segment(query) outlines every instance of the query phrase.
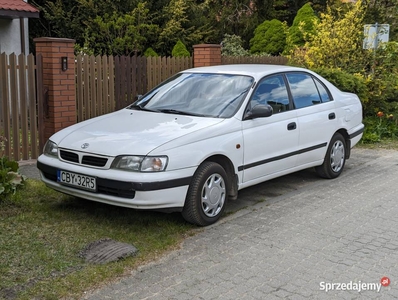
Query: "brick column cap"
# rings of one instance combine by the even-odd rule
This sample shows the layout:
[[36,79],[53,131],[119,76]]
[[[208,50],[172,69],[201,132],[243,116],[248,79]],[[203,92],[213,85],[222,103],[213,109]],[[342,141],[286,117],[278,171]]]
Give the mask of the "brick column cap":
[[200,44],[196,45],[193,45],[193,48],[221,48],[221,45],[219,44]]
[[75,43],[75,39],[61,38],[45,37],[41,37],[39,38],[35,38],[32,40],[36,43],[41,42],[53,42],[70,43]]

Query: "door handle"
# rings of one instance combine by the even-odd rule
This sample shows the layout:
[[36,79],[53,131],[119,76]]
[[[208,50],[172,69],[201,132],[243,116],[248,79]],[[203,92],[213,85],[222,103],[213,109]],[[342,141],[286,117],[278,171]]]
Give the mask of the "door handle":
[[336,117],[335,113],[330,113],[328,117],[330,121],[331,120],[332,120],[336,118]]
[[298,127],[297,126],[295,122],[291,122],[293,123],[289,123],[287,126],[287,129],[290,130],[294,130]]

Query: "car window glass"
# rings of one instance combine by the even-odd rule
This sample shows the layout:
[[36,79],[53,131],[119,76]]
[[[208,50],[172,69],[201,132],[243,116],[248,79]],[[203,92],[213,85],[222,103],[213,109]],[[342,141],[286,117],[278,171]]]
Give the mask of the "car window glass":
[[318,89],[322,102],[327,102],[331,101],[329,94],[324,86],[316,79],[314,80]]
[[174,113],[208,117],[229,118],[237,111],[245,98],[253,83],[254,79],[248,76],[242,75],[216,74],[206,73],[181,73],[156,87],[133,104],[132,108],[139,106],[142,109],[166,113]]
[[287,73],[286,76],[288,80],[293,99],[293,102],[296,108],[301,108],[310,106],[315,105],[321,103],[321,99],[319,95],[318,90],[314,82],[313,78],[309,74],[299,73]]
[[266,78],[259,83],[255,91],[251,100],[250,107],[260,104],[266,104],[270,105],[273,109],[273,114],[289,110],[289,99],[287,89],[282,75],[274,75]]

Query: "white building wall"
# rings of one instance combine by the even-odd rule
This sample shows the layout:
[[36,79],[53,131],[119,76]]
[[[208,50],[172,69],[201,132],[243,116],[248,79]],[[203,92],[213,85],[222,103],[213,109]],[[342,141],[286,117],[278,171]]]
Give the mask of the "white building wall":
[[[15,19],[6,19],[0,18],[0,53],[4,52],[7,54],[16,53],[17,55],[21,54],[21,39],[20,20],[19,18]],[[24,21],[25,43],[25,53],[29,55],[29,40],[28,21],[25,17]]]

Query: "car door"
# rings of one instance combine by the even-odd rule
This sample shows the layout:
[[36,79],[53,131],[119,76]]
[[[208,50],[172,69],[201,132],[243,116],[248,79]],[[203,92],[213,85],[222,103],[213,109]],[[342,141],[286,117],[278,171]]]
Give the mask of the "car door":
[[336,114],[335,103],[326,87],[316,78],[311,74],[303,72],[292,72],[286,74],[294,105],[297,112],[299,137],[299,149],[300,153],[297,160],[297,165],[301,166],[315,162],[324,159],[328,144],[337,129],[337,118]]
[[259,82],[248,105],[247,111],[259,104],[269,104],[273,109],[273,114],[269,117],[244,120],[242,125],[244,144],[244,165],[239,168],[243,173],[243,183],[254,180],[261,181],[260,178],[275,174],[294,167],[296,163],[296,157],[295,152],[298,146],[299,134],[297,126],[297,120],[296,111],[292,109],[292,103],[290,103],[285,80],[283,74],[268,76]]

